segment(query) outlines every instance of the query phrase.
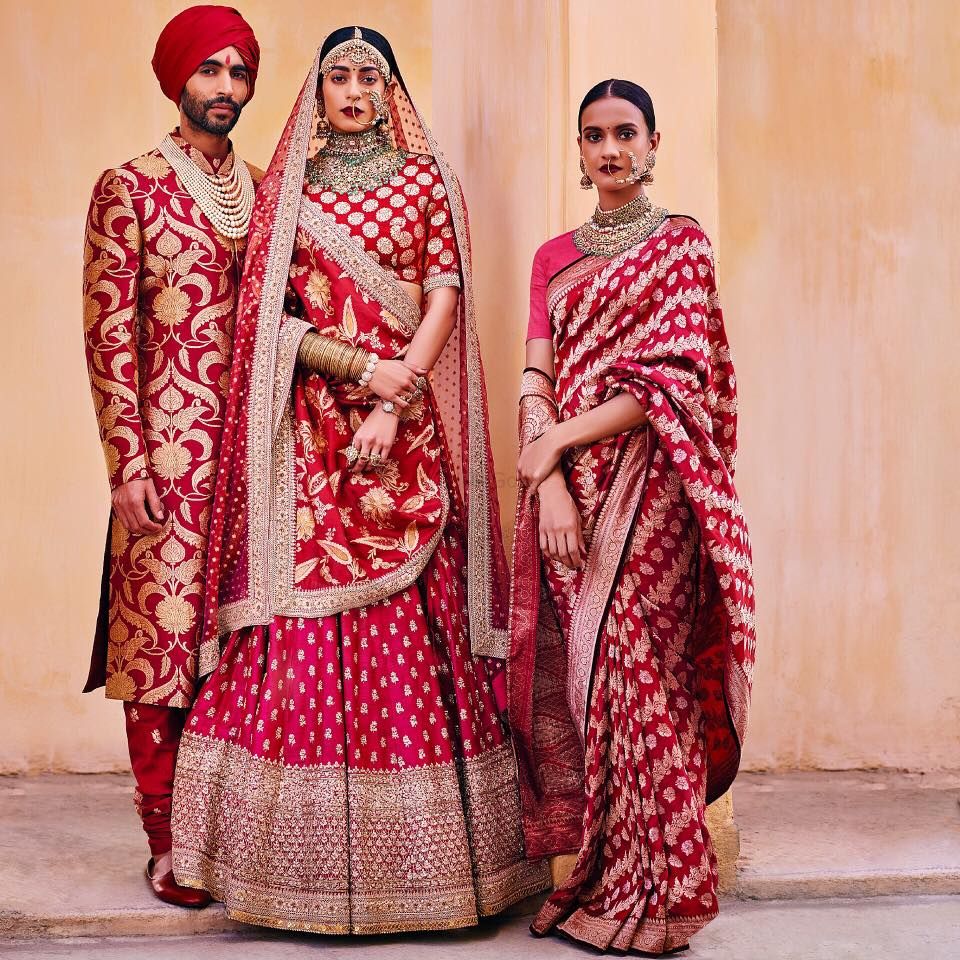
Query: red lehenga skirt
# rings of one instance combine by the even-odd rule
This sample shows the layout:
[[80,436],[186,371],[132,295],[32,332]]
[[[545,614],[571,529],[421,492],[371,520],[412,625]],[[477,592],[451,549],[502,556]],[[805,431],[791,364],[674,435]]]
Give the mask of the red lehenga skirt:
[[179,754],[173,824],[175,869],[179,883],[208,889],[234,919],[269,926],[332,934],[362,934],[464,927],[546,887],[545,866],[524,860],[515,760],[495,689],[503,689],[500,661],[471,656],[466,619],[463,545],[456,523],[450,524],[418,581],[383,601],[322,619],[276,617],[270,626],[240,629],[229,636],[219,668],[206,681],[188,720]]

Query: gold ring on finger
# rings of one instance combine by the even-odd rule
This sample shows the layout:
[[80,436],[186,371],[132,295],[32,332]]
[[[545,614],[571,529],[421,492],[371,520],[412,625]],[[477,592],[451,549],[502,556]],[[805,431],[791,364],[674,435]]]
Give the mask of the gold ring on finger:
[[351,444],[344,449],[343,453],[348,464],[351,465],[356,462],[359,456],[359,452],[353,444]]

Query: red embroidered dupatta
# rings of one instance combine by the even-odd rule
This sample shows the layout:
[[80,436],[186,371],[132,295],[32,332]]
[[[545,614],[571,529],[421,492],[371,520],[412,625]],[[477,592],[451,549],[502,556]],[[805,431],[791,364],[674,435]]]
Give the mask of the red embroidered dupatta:
[[[582,830],[585,733],[598,638],[627,548],[640,536],[644,565],[653,573],[666,569],[676,551],[671,532],[645,517],[659,450],[677,482],[673,495],[685,498],[696,520],[705,561],[699,605],[689,645],[696,659],[706,732],[708,802],[723,794],[736,775],[747,719],[755,646],[751,546],[733,480],[736,445],[735,378],[716,294],[710,243],[693,220],[668,217],[647,241],[613,259],[585,256],[558,274],[548,287],[548,306],[554,332],[557,373],[556,388],[536,372],[525,376],[521,402],[521,444],[535,438],[552,422],[577,415],[625,390],[641,402],[649,420],[643,428],[571,453],[565,468],[568,481],[591,508],[583,518],[589,551],[584,570],[569,579],[561,591],[542,573],[536,507],[522,498],[518,508],[512,584],[509,689],[511,725],[518,756],[528,856],[540,856],[578,848]],[[566,632],[562,635],[554,611],[558,602],[568,611]]]
[[[439,521],[422,505],[411,508],[416,522],[392,539],[392,555],[372,563],[370,546],[352,543],[347,527],[332,541],[317,537],[308,546],[298,542],[290,502],[310,502],[313,490],[291,488],[282,434],[299,343],[310,324],[283,314],[284,299],[297,229],[311,230],[336,310],[345,311],[348,302],[358,328],[384,322],[415,329],[420,313],[392,277],[377,267],[348,235],[313,215],[301,194],[307,158],[316,148],[318,53],[263,180],[252,215],[244,277],[239,300],[233,365],[210,530],[204,634],[200,657],[200,673],[209,673],[218,663],[220,634],[246,626],[269,623],[275,615],[320,616],[357,606],[410,585],[429,557]],[[445,465],[465,514],[471,647],[475,654],[505,657],[507,642],[507,570],[499,524],[499,512],[487,424],[486,393],[475,325],[468,218],[461,187],[403,86],[395,81],[389,128],[397,148],[432,156],[440,167],[449,200],[463,272],[457,325],[433,372],[433,397],[453,463]],[[316,579],[319,566],[332,573],[321,586]]]

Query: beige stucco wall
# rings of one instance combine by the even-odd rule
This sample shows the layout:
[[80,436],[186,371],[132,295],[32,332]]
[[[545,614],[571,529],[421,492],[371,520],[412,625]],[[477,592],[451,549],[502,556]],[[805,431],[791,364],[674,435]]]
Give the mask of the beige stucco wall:
[[[0,471],[0,637],[4,649],[0,678],[0,771],[47,768],[93,770],[112,768],[126,762],[121,708],[98,694],[81,696],[99,594],[99,571],[109,499],[83,360],[80,289],[83,222],[97,173],[153,147],[176,122],[176,108],[161,95],[150,67],[155,39],[167,19],[190,3],[118,0],[109,4],[3,0],[0,6],[0,107],[5,133],[0,165],[3,188],[0,262],[3,278],[4,347],[2,354],[0,440],[4,466]],[[238,6],[256,30],[263,50],[256,95],[235,131],[238,153],[265,167],[318,46],[348,11],[330,4],[280,0],[243,0]],[[428,112],[431,107],[430,0],[353,0],[348,13],[391,37],[407,80]]]
[[[515,395],[523,351],[529,264],[536,245],[586,216],[592,196],[577,189],[575,109],[587,87],[611,74],[633,78],[651,90],[663,135],[654,199],[700,219],[718,246],[722,298],[740,375],[743,433],[738,481],[751,521],[757,561],[760,655],[747,765],[892,765],[919,768],[960,764],[960,662],[955,627],[960,599],[951,577],[960,566],[954,482],[960,415],[951,366],[960,280],[954,225],[960,217],[960,109],[956,103],[958,28],[950,1],[841,0],[811,4],[741,0],[657,0],[617,7],[615,32],[586,0],[420,0],[388,3],[362,0],[350,12],[394,39],[405,75],[427,112],[464,182],[472,214],[477,287],[504,514],[512,517]],[[7,136],[0,167],[4,185],[0,250],[5,295],[0,492],[0,631],[5,657],[0,683],[0,769],[108,769],[125,763],[119,705],[80,694],[95,611],[107,495],[82,358],[79,287],[82,221],[95,175],[156,143],[174,118],[148,70],[154,36],[181,3],[114,3],[108,19],[48,0],[28,5],[4,0],[0,4],[0,100]],[[261,37],[265,60],[256,98],[237,129],[238,150],[265,165],[317,43],[336,25],[327,5],[259,1],[240,4]]]
[[757,572],[760,658],[747,759],[752,765],[903,766],[960,765],[960,535],[957,471],[960,446],[960,394],[956,387],[960,285],[960,99],[960,17],[950,0],[851,0],[809,3],[721,0],[718,4],[721,263],[721,289],[736,354],[742,398],[742,451],[738,483],[750,516]]

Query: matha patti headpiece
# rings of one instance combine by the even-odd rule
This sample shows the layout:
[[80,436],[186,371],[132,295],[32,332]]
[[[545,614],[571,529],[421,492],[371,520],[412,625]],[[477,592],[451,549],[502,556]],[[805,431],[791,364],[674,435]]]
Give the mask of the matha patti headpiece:
[[371,44],[363,39],[361,28],[355,27],[353,38],[337,45],[330,51],[320,64],[320,73],[325,76],[337,65],[338,61],[347,60],[358,66],[371,62],[376,66],[388,84],[391,78],[390,68],[383,54]]

